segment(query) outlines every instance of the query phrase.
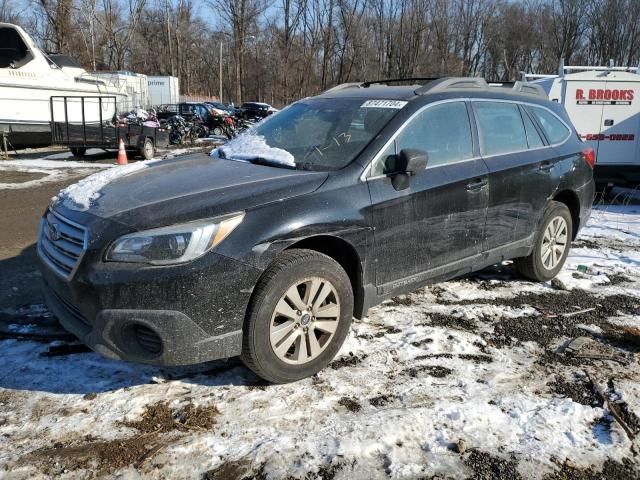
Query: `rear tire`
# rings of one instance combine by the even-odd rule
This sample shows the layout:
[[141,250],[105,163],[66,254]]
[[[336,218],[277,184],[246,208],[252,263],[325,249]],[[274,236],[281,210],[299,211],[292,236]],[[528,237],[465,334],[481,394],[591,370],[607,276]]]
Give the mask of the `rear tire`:
[[572,238],[572,219],[570,211],[565,204],[555,201],[551,201],[544,214],[536,238],[533,250],[529,256],[515,260],[515,265],[519,273],[530,280],[539,281],[548,281],[555,277],[563,267],[569,252]]
[[243,330],[243,350],[241,356],[243,363],[260,377],[272,383],[284,383],[296,381],[314,374],[323,368],[335,357],[348,334],[353,313],[353,294],[349,278],[343,268],[333,259],[321,253],[303,248],[283,252],[263,274],[256,287],[248,308]]
[[150,138],[146,138],[144,142],[142,149],[140,151],[141,156],[146,160],[149,160],[153,158],[155,154],[155,150],[153,142]]
[[83,157],[85,154],[87,149],[84,147],[71,147],[70,150],[71,152],[74,157]]

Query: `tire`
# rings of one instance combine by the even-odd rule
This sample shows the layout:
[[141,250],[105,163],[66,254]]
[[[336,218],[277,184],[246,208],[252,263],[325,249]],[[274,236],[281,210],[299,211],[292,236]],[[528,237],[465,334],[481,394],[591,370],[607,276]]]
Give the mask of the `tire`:
[[70,150],[71,152],[74,157],[83,157],[85,154],[87,149],[84,147],[71,147]]
[[[353,294],[349,278],[343,268],[330,257],[315,251],[303,249],[294,249],[283,253],[266,269],[256,286],[246,314],[243,331],[243,347],[241,357],[244,364],[261,378],[273,383],[288,383],[313,375],[326,366],[337,354],[349,331],[353,313]],[[296,311],[295,303],[291,301],[293,291],[297,292],[299,301],[314,307]],[[305,297],[314,292],[317,302]],[[291,317],[280,315],[285,310]]]
[[[572,237],[572,219],[570,211],[565,204],[555,201],[551,201],[542,218],[532,253],[527,257],[515,259],[515,265],[519,273],[526,278],[536,281],[548,281],[555,277],[562,268],[569,253]],[[563,245],[563,249],[561,255],[559,249]]]
[[219,126],[215,126],[212,131],[213,135],[218,136],[222,136],[224,133],[223,128]]
[[155,154],[155,150],[153,142],[150,138],[146,138],[144,142],[143,146],[140,151],[140,154],[145,160],[149,160],[153,158]]

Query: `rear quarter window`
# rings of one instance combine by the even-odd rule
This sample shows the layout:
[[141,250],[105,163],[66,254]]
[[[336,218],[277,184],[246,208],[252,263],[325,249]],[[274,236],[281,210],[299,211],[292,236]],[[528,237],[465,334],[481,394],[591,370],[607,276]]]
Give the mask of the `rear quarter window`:
[[543,130],[545,135],[551,144],[561,143],[568,138],[571,132],[567,127],[556,115],[545,109],[538,107],[528,107],[533,114]]
[[482,153],[487,156],[512,153],[529,149],[522,117],[517,104],[505,102],[489,102],[480,101],[472,103],[477,119]]

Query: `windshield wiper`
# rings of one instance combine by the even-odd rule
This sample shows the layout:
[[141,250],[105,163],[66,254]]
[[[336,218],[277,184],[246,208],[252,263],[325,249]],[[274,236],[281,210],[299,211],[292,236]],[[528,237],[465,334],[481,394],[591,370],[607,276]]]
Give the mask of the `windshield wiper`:
[[296,169],[296,165],[290,165],[279,162],[263,157],[254,157],[246,160],[253,164],[260,165],[270,166],[284,168],[292,169]]

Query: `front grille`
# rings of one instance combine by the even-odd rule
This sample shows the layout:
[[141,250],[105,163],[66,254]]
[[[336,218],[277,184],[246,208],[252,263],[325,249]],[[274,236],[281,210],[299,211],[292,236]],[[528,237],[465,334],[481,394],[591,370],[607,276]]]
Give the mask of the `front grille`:
[[162,342],[160,338],[154,331],[147,327],[139,324],[134,327],[135,334],[139,345],[148,352],[153,354],[157,354],[161,352],[162,348]]
[[51,289],[50,290],[55,297],[55,298],[59,303],[70,315],[83,324],[90,327],[91,325],[88,319],[81,313],[79,309],[59,295]]
[[40,256],[54,271],[67,280],[71,278],[75,272],[86,249],[88,233],[86,228],[48,209],[41,222],[41,227],[38,245],[38,252]]

